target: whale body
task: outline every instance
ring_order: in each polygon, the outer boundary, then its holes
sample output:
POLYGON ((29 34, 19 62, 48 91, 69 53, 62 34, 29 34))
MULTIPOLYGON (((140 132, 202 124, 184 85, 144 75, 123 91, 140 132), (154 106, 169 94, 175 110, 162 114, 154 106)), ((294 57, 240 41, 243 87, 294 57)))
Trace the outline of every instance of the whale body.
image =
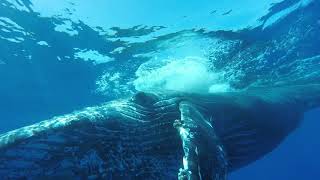
POLYGON ((299 125, 305 112, 320 105, 320 84, 316 84, 266 88, 254 88, 239 92, 230 92, 210 94, 197 94, 174 92, 138 93, 131 98, 108 102, 98 106, 86 108, 80 111, 47 120, 0 135, 0 179, 40 179, 53 179, 57 178, 72 179, 177 179, 179 168, 186 166, 184 159, 185 152, 182 129, 178 132, 174 125, 175 121, 181 119, 190 119, 195 125, 194 132, 201 131, 196 143, 200 176, 210 179, 216 179, 211 171, 215 171, 210 167, 218 167, 217 153, 211 147, 215 145, 224 152, 227 172, 231 172, 245 166, 270 152, 280 144, 287 135, 295 130, 299 125))

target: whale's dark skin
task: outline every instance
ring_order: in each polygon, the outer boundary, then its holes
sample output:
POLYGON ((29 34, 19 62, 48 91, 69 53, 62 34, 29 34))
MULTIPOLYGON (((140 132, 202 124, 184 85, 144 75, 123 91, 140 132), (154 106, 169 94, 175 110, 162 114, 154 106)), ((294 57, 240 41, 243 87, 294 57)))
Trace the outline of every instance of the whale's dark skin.
POLYGON ((315 84, 308 85, 249 89, 245 91, 199 95, 173 92, 139 93, 129 99, 114 101, 55 118, 9 132, 0 136, 0 179, 54 179, 59 178, 70 179, 177 179, 179 168, 183 166, 182 159, 184 152, 182 146, 181 136, 174 125, 177 120, 189 119, 195 120, 196 128, 191 130, 199 131, 200 138, 196 139, 199 146, 199 168, 205 178, 212 176, 210 166, 219 166, 215 152, 209 148, 218 144, 224 149, 228 173, 238 169, 258 159, 278 146, 287 135, 298 127, 305 112, 320 105, 320 84, 315 84), (199 119, 207 122, 209 128, 205 125, 197 124, 199 119))

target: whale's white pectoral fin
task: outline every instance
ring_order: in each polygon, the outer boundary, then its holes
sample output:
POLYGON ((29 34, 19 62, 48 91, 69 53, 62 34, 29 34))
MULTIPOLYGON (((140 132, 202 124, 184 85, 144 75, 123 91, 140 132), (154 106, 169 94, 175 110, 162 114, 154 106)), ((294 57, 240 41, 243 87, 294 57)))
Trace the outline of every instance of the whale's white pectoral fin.
POLYGON ((183 168, 180 169, 179 176, 179 180, 182 179, 195 180, 202 179, 225 180, 227 177, 227 166, 228 166, 225 152, 222 145, 219 140, 215 132, 214 128, 192 104, 186 101, 184 101, 179 104, 179 108, 181 113, 181 120, 176 120, 174 125, 179 132, 182 142, 184 152, 183 163, 183 168))
POLYGON ((188 126, 193 124, 186 122, 189 120, 183 120, 185 121, 180 120, 176 120, 174 123, 174 127, 177 128, 178 132, 179 132, 182 142, 183 149, 184 153, 183 162, 183 167, 179 169, 178 179, 181 180, 196 180, 200 179, 199 172, 199 163, 197 145, 195 141, 196 141, 196 131, 192 130, 192 127, 188 126))

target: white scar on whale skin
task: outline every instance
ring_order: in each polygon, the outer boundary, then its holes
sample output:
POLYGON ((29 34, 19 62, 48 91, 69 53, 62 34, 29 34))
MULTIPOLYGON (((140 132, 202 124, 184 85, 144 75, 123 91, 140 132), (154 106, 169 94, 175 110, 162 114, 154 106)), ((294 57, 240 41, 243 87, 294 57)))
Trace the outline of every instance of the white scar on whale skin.
POLYGON ((308 85, 249 89, 242 92, 235 92, 208 94, 191 94, 175 92, 139 93, 129 99, 108 102, 99 106, 86 108, 81 111, 58 117, 25 127, 0 135, 0 176, 5 179, 43 179, 47 177, 71 179, 75 177, 86 179, 94 177, 104 179, 115 177, 161 179, 174 179, 188 177, 192 179, 210 179, 221 180, 226 179, 228 173, 245 166, 262 157, 276 147, 293 131, 299 126, 304 112, 320 106, 320 84, 310 84, 308 85))

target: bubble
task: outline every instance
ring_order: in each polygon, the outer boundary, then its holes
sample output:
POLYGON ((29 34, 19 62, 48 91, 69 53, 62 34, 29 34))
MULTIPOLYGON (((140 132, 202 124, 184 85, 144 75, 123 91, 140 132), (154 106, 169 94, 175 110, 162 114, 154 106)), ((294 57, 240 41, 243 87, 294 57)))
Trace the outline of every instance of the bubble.
POLYGON ((163 64, 155 63, 154 62, 141 65, 136 73, 137 79, 134 81, 134 85, 137 90, 146 92, 162 90, 178 91, 182 92, 203 93, 229 91, 230 87, 228 83, 224 82, 223 81, 222 73, 216 72, 210 69, 209 61, 205 58, 193 57, 188 57, 180 59, 168 59, 163 62, 163 64))

